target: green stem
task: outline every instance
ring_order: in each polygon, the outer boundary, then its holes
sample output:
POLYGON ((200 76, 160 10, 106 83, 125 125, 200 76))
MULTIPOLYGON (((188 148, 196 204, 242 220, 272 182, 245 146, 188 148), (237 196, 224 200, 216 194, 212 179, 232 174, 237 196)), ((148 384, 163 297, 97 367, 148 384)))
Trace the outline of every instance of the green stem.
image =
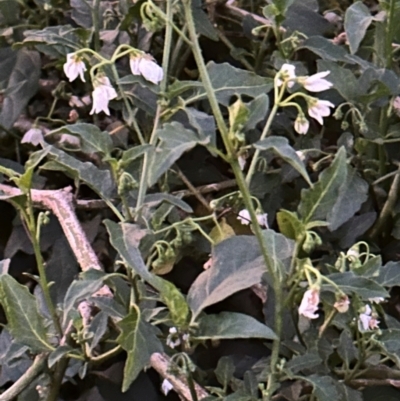
MULTIPOLYGON (((172 24, 168 23, 166 25, 165 34, 163 54, 162 67, 164 74, 163 80, 161 81, 160 88, 160 93, 165 93, 168 81, 168 70, 172 45, 172 32, 173 28, 172 24)), ((146 152, 144 156, 137 200, 136 207, 136 213, 140 215, 144 200, 147 191, 148 183, 147 184, 148 176, 149 164, 151 156, 151 152, 146 152)), ((157 138, 156 132, 159 124, 162 108, 161 104, 158 104, 153 128, 149 142, 150 145, 155 145, 157 138)), ((173 21, 173 0, 167 0, 166 15, 166 21, 173 21)))
POLYGON ((31 195, 29 190, 27 200, 28 204, 27 223, 30 233, 36 261, 39 274, 39 280, 43 293, 46 304, 52 319, 55 327, 61 339, 63 334, 62 330, 56 310, 50 295, 49 286, 47 279, 44 265, 44 261, 41 253, 40 246, 40 227, 41 221, 37 224, 33 209, 31 195))
POLYGON ((46 398, 46 401, 55 401, 59 399, 59 396, 60 388, 64 378, 65 372, 68 366, 69 358, 65 357, 64 356, 56 365, 56 367, 52 375, 50 390, 46 398))
MULTIPOLYGON (((266 268, 272 278, 277 304, 275 310, 275 330, 277 337, 273 344, 273 349, 271 359, 271 366, 270 389, 274 388, 277 375, 277 371, 276 367, 278 362, 280 345, 280 340, 282 329, 281 306, 282 291, 280 277, 280 273, 275 267, 274 261, 270 258, 268 249, 264 239, 263 233, 257 221, 256 213, 253 204, 249 189, 235 153, 235 150, 229 140, 229 131, 226 125, 215 94, 201 51, 196 31, 192 13, 190 0, 184 0, 183 4, 189 35, 192 42, 192 50, 209 102, 226 150, 228 159, 234 174, 245 205, 250 215, 254 232, 259 244, 265 262, 266 268)), ((275 105, 271 115, 276 113, 278 105, 275 105)), ((272 116, 269 119, 269 126, 272 121, 272 116)))
POLYGON ((43 354, 36 355, 34 362, 20 378, 9 388, 0 395, 0 401, 10 401, 14 399, 25 389, 32 383, 35 378, 41 374, 46 365, 47 358, 47 354, 43 354))
POLYGON ((94 48, 96 52, 100 52, 100 25, 99 16, 100 0, 94 0, 92 10, 93 27, 94 33, 94 48))
POLYGON ((386 68, 391 69, 392 67, 392 45, 395 29, 395 24, 397 21, 395 17, 395 14, 396 0, 390 0, 390 2, 388 14, 388 21, 386 27, 386 36, 385 40, 386 44, 385 49, 386 64, 386 68))
MULTIPOLYGON (((270 129, 273 120, 277 112, 279 105, 276 101, 270 113, 259 140, 260 140, 264 139, 267 135, 270 129)), ((261 150, 260 149, 256 149, 249 167, 246 179, 247 184, 250 184, 252 176, 253 176, 261 150)))

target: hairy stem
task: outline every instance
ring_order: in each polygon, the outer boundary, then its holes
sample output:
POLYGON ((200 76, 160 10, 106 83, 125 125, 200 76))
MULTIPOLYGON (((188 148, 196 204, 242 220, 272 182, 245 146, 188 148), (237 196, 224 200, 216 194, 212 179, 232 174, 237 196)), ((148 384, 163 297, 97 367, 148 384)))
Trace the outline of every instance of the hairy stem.
MULTIPOLYGON (((261 228, 258 223, 250 192, 237 158, 235 150, 229 139, 229 131, 226 125, 215 94, 200 48, 191 9, 191 0, 185 0, 183 3, 188 30, 192 45, 193 54, 215 119, 223 141, 227 154, 227 158, 230 164, 234 174, 245 205, 250 214, 253 228, 256 237, 259 243, 266 267, 273 280, 273 284, 278 306, 276 307, 275 326, 275 331, 278 338, 274 341, 271 362, 271 369, 272 373, 269 382, 269 384, 273 389, 277 374, 276 367, 278 362, 280 345, 280 335, 282 328, 282 320, 280 314, 282 290, 280 280, 280 272, 275 269, 275 265, 269 254, 261 228)), ((270 124, 272 121, 272 117, 270 117, 270 124)), ((275 109, 271 114, 276 113, 275 109)))

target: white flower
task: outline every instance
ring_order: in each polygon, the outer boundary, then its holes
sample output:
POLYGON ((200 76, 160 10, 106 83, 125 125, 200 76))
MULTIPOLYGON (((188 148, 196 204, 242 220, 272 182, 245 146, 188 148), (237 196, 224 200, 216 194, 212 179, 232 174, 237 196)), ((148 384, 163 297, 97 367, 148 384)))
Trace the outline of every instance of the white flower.
POLYGON ((365 311, 359 315, 359 319, 358 326, 360 331, 363 332, 379 328, 379 322, 374 314, 372 314, 372 310, 369 304, 365 305, 365 311))
POLYGON ((385 299, 382 297, 375 297, 367 299, 372 303, 374 303, 378 304, 382 302, 384 302, 385 299))
MULTIPOLYGON (((249 225, 251 222, 251 217, 249 211, 246 209, 244 209, 239 212, 237 219, 242 223, 240 224, 249 225)), ((267 214, 256 214, 257 221, 260 226, 263 226, 268 227, 267 216, 267 214)))
POLYGON ((179 337, 177 328, 175 327, 171 327, 169 330, 169 334, 166 341, 166 345, 170 347, 170 348, 174 348, 180 345, 181 343, 180 337, 179 337))
POLYGON ((246 164, 246 158, 242 157, 244 156, 239 156, 238 159, 239 165, 241 170, 243 171, 246 164))
POLYGON ((334 307, 336 308, 339 313, 346 313, 348 310, 349 309, 350 301, 346 295, 341 297, 334 303, 334 307))
POLYGON ((266 214, 258 214, 256 215, 258 224, 261 226, 267 227, 268 229, 268 221, 267 216, 269 216, 265 213, 266 214))
POLYGON ((246 209, 244 209, 240 211, 237 218, 241 223, 241 224, 248 225, 251 223, 251 219, 249 211, 246 209))
POLYGON ((85 64, 80 57, 75 55, 75 53, 70 53, 68 54, 67 55, 67 61, 64 65, 63 67, 65 75, 67 76, 70 82, 74 81, 79 75, 81 79, 84 83, 85 82, 84 75, 85 70, 86 72, 86 68, 85 64))
POLYGON ((166 379, 164 379, 161 386, 161 389, 164 395, 167 395, 172 388, 173 390, 173 385, 166 379))
POLYGON ((328 101, 316 99, 315 98, 311 101, 310 99, 308 102, 308 112, 310 116, 311 117, 315 119, 322 125, 323 125, 323 118, 321 117, 326 117, 330 115, 331 111, 329 108, 335 108, 334 104, 328 101))
POLYGON ((111 85, 109 78, 105 76, 96 77, 94 84, 95 88, 92 94, 93 100, 93 106, 90 114, 96 113, 100 113, 102 110, 105 114, 110 115, 108 105, 109 101, 117 97, 117 93, 111 85))
POLYGON ((319 294, 319 290, 315 288, 307 290, 304 294, 303 298, 298 310, 299 314, 304 316, 309 319, 314 319, 318 318, 319 315, 316 313, 318 309, 318 305, 320 301, 319 294))
POLYGON ((308 132, 309 126, 309 121, 305 118, 303 114, 298 114, 298 115, 294 123, 294 128, 297 133, 301 134, 305 134, 308 132))
POLYGON ((314 92, 319 92, 324 91, 332 87, 334 85, 326 79, 322 79, 326 76, 330 74, 330 71, 325 71, 306 77, 302 77, 298 79, 298 82, 303 85, 303 87, 309 91, 314 92))
POLYGON ((130 61, 130 65, 131 71, 133 75, 141 75, 147 80, 157 85, 163 78, 163 69, 154 62, 151 56, 147 55, 137 55, 135 56, 131 56, 130 61))
POLYGON ((295 71, 295 66, 290 64, 283 64, 279 72, 278 71, 278 76, 276 80, 278 86, 280 86, 287 81, 287 85, 290 89, 294 84, 294 79, 296 78, 295 71))

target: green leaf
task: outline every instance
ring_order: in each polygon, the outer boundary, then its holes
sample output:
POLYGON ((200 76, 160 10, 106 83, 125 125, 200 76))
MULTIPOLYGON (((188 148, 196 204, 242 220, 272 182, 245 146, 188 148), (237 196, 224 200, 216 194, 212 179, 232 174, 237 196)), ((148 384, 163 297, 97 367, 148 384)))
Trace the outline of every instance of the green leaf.
POLYGON ((339 340, 339 344, 337 348, 337 351, 342 360, 344 361, 348 368, 353 361, 358 359, 358 350, 353 343, 353 339, 352 338, 347 330, 343 330, 340 336, 339 340))
POLYGON ((66 125, 51 132, 45 136, 53 135, 68 134, 79 137, 81 144, 80 150, 85 153, 99 153, 103 155, 107 155, 111 152, 113 145, 111 137, 109 133, 105 131, 101 131, 98 127, 92 124, 82 123, 78 123, 70 125, 66 125))
MULTIPOLYGON (((363 397, 363 393, 357 390, 351 388, 347 386, 343 383, 339 381, 336 384, 338 390, 340 394, 339 399, 342 401, 366 401, 363 397)), ((379 401, 375 399, 374 399, 374 401, 379 401)))
POLYGON ((344 23, 344 27, 349 45, 351 54, 355 54, 357 51, 361 42, 363 39, 369 26, 373 20, 373 18, 367 6, 360 2, 356 2, 349 7, 348 7, 345 14, 344 23))
POLYGON ((34 296, 29 291, 26 286, 19 284, 15 279, 8 275, 0 275, 0 299, 7 317, 9 331, 16 341, 27 346, 34 352, 40 352, 52 350, 52 346, 47 343, 47 333, 44 318, 40 313, 34 296))
POLYGON ((379 275, 376 279, 377 282, 381 285, 387 287, 400 286, 400 262, 396 261, 390 261, 384 266, 380 269, 379 275))
POLYGON ((301 379, 310 383, 313 387, 313 394, 316 396, 318 401, 327 401, 340 400, 339 396, 336 381, 332 377, 328 376, 321 376, 314 374, 309 376, 303 377, 301 379))
POLYGON ((153 276, 148 270, 143 260, 139 250, 139 243, 144 234, 142 230, 136 225, 125 223, 118 224, 110 220, 105 220, 104 223, 109 234, 111 245, 117 250, 124 261, 133 271, 146 281, 150 282, 153 280, 153 276))
POLYGON ((354 64, 354 61, 351 61, 348 57, 348 53, 345 48, 334 44, 329 40, 321 36, 312 36, 305 40, 298 49, 305 48, 309 50, 318 55, 321 59, 336 62, 343 62, 351 64, 354 64))
POLYGON ((360 209, 362 204, 367 200, 369 187, 367 182, 361 178, 355 169, 348 165, 346 177, 339 189, 336 201, 332 209, 327 216, 328 226, 329 230, 334 231, 356 214, 360 209))
POLYGON ((98 169, 95 165, 89 162, 82 162, 67 154, 67 153, 52 146, 48 146, 49 152, 49 156, 52 160, 52 164, 46 164, 41 168, 48 169, 54 169, 55 166, 59 166, 61 170, 66 172, 71 177, 80 179, 100 196, 103 198, 110 198, 115 188, 111 173, 110 171, 98 169))
MULTIPOLYGON (((266 270, 264 260, 261 254, 258 242, 255 237, 243 236, 235 236, 222 241, 213 248, 211 260, 212 264, 210 268, 199 275, 190 288, 187 299, 195 319, 204 308, 220 301, 237 292, 260 282, 261 276, 266 270)), ((285 262, 290 260, 293 250, 294 242, 277 233, 272 230, 263 230, 265 244, 271 260, 274 265, 273 268, 277 270, 282 270, 285 262)))
POLYGON ((255 128, 257 124, 265 118, 269 109, 269 98, 267 94, 263 93, 247 104, 249 111, 249 115, 247 120, 245 123, 243 130, 247 131, 255 128))
POLYGON ((127 167, 128 165, 139 157, 148 152, 152 149, 154 149, 155 148, 151 145, 147 144, 143 145, 139 145, 134 147, 132 147, 122 153, 122 155, 120 163, 121 167, 127 167))
MULTIPOLYGON (((93 26, 92 13, 93 1, 89 2, 85 0, 70 0, 71 12, 71 17, 77 25, 86 28, 92 28, 93 26)), ((102 13, 99 8, 99 17, 101 22, 102 13)))
POLYGON ((22 112, 30 100, 37 92, 41 69, 40 55, 35 51, 30 51, 22 49, 16 52, 16 56, 11 53, 8 56, 15 60, 12 71, 8 79, 7 86, 2 103, 2 107, 0 115, 0 122, 1 126, 7 129, 11 128, 22 112))
POLYGON ((176 286, 172 283, 162 278, 154 275, 150 284, 156 288, 160 293, 162 300, 167 306, 172 320, 174 324, 179 327, 183 326, 187 323, 189 316, 190 310, 185 298, 176 286))
POLYGON ((302 355, 296 356, 289 361, 285 366, 293 373, 297 373, 303 370, 311 369, 316 366, 320 365, 323 361, 316 351, 312 351, 302 355))
POLYGON ((276 154, 284 159, 288 163, 296 170, 300 173, 310 186, 312 186, 310 179, 303 163, 299 157, 294 149, 290 146, 287 138, 274 136, 269 137, 259 141, 254 144, 255 148, 262 150, 272 150, 276 154))
POLYGON ((264 261, 261 255, 258 243, 255 237, 243 236, 235 236, 227 239, 216 245, 212 252, 212 265, 210 268, 199 275, 190 288, 187 299, 192 312, 195 317, 205 308, 226 298, 234 293, 251 286, 260 282, 262 275, 265 271, 264 261))
POLYGON ((25 193, 31 189, 34 170, 47 155, 49 153, 48 149, 43 149, 38 151, 31 154, 28 160, 25 164, 25 171, 18 180, 16 180, 19 188, 25 193))
POLYGON ((210 138, 201 138, 192 130, 188 130, 181 124, 177 122, 165 123, 161 128, 156 131, 156 134, 161 141, 157 148, 152 152, 149 169, 148 180, 148 185, 151 186, 155 184, 161 175, 165 173, 181 156, 185 152, 191 149, 198 144, 206 145, 210 142, 210 138))
POLYGON ((163 301, 168 307, 171 317, 178 326, 183 325, 187 320, 189 313, 189 308, 184 297, 173 283, 167 281, 149 272, 143 260, 138 248, 140 239, 142 234, 140 229, 135 225, 124 223, 118 224, 106 219, 104 223, 109 233, 112 246, 117 250, 124 261, 134 272, 160 292, 161 297, 163 301))
POLYGON ((202 35, 214 41, 218 41, 219 39, 218 32, 214 26, 211 22, 208 16, 202 8, 202 2, 198 0, 192 0, 192 14, 197 32, 202 35))
POLYGON ((188 213, 193 213, 193 209, 185 202, 176 196, 166 193, 153 193, 155 194, 150 194, 145 197, 144 204, 148 207, 152 208, 158 206, 160 203, 165 202, 170 204, 188 213))
POLYGON ((367 92, 368 87, 362 86, 359 83, 353 72, 349 68, 341 67, 336 62, 322 60, 318 60, 318 71, 325 71, 329 70, 330 73, 327 79, 332 83, 334 88, 339 92, 342 97, 348 101, 358 100, 359 97, 367 92))
POLYGON ((249 338, 260 338, 273 340, 277 338, 274 332, 267 326, 261 323, 252 317, 244 314, 232 312, 222 312, 216 315, 203 315, 198 320, 199 327, 198 331, 194 337, 200 340, 213 339, 211 340, 224 339, 249 338))
POLYGON ((306 223, 312 221, 325 219, 331 211, 337 200, 340 188, 342 184, 347 178, 346 152, 343 146, 341 147, 331 165, 320 174, 318 182, 308 189, 303 189, 301 192, 301 201, 298 210, 303 222, 306 223))
POLYGON ((199 137, 200 138, 208 141, 210 146, 216 146, 216 129, 215 120, 213 116, 201 111, 191 107, 185 107, 183 111, 186 115, 191 126, 196 130, 199 137))
POLYGON ((62 358, 67 354, 74 351, 76 352, 77 350, 68 345, 62 345, 64 346, 59 346, 52 352, 49 355, 47 362, 48 367, 51 368, 62 358))
POLYGON ((98 279, 90 280, 86 279, 80 280, 74 280, 69 287, 65 295, 63 303, 63 326, 66 325, 70 317, 69 315, 71 310, 80 302, 89 297, 103 286, 103 277, 98 279))
POLYGON ((235 371, 235 367, 233 362, 231 358, 228 356, 224 356, 219 359, 215 372, 214 370, 216 376, 219 383, 226 389, 230 381, 233 377, 235 371))
MULTIPOLYGON (((210 77, 213 89, 219 103, 225 106, 229 106, 231 97, 235 95, 246 95, 255 98, 262 94, 268 93, 273 88, 273 79, 259 76, 251 72, 233 67, 230 63, 217 64, 213 62, 208 62, 207 67, 208 73, 210 77)), ((185 98, 185 103, 188 104, 208 98, 203 86, 200 82, 186 81, 177 81, 169 87, 169 96, 174 97, 181 96, 185 98), (182 94, 189 91, 190 93, 185 96, 182 94)))
POLYGON ((281 210, 277 213, 276 217, 280 232, 286 237, 294 240, 306 230, 302 222, 298 219, 297 213, 285 210, 281 210))
POLYGON ((154 327, 142 320, 139 308, 134 304, 132 304, 130 313, 117 324, 121 328, 121 333, 117 339, 117 341, 128 354, 124 370, 124 375, 122 387, 123 392, 127 391, 140 372, 149 362, 151 355, 155 352, 162 352, 162 346, 156 335, 154 327))
MULTIPOLYGON (((369 298, 382 297, 384 298, 389 297, 389 293, 380 285, 376 282, 374 280, 359 276, 350 271, 346 272, 340 273, 334 273, 327 276, 327 277, 339 286, 341 290, 348 294, 356 293, 365 300, 368 300, 369 298)), ((336 289, 331 285, 327 284, 323 284, 323 289, 331 291, 336 292, 336 289)))
POLYGON ((40 51, 51 57, 58 59, 62 56, 80 49, 86 47, 90 32, 86 30, 82 30, 81 28, 74 28, 69 25, 64 25, 60 26, 55 26, 47 27, 42 30, 28 30, 23 33, 26 37, 22 43, 25 46, 35 46, 40 51))

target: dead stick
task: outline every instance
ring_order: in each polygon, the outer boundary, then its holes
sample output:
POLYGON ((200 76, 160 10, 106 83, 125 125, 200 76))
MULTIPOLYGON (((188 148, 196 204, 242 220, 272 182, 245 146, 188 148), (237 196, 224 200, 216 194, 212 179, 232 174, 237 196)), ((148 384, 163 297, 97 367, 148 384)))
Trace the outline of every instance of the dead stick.
MULTIPOLYGON (((50 210, 58 219, 66 237, 73 251, 82 270, 85 271, 91 269, 103 270, 101 265, 87 238, 75 213, 73 206, 73 197, 70 187, 58 190, 41 190, 31 189, 31 196, 34 206, 50 210)), ((18 189, 4 184, 0 184, 0 191, 11 197, 23 195, 22 191, 18 189)))

